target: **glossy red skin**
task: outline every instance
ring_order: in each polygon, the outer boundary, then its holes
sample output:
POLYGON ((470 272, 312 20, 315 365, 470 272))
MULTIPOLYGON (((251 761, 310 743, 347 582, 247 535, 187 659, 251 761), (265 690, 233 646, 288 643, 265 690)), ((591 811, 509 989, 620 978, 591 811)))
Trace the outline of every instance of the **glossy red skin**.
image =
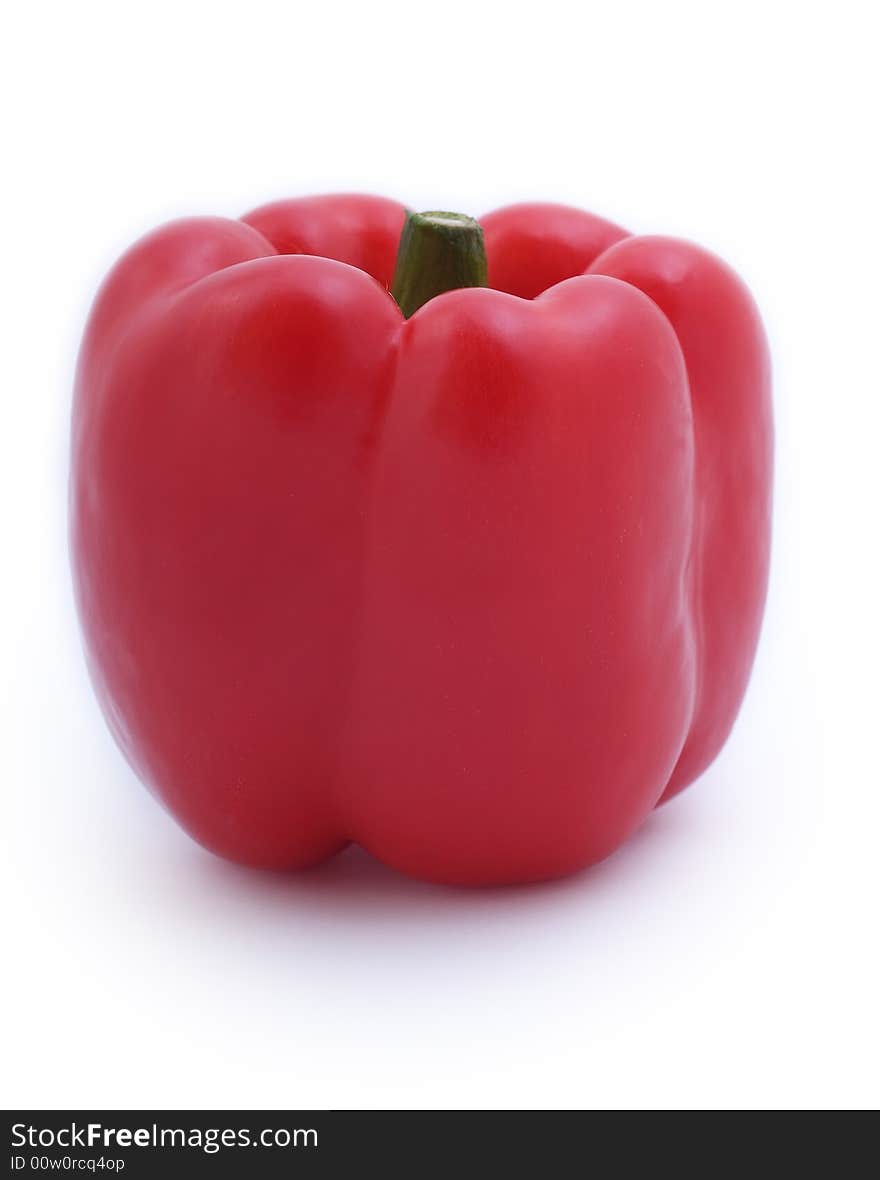
POLYGON ((73 417, 71 535, 77 598, 92 675, 109 724, 132 765, 195 838, 222 856, 251 865, 288 869, 319 862, 353 840, 412 876, 456 884, 518 883, 566 874, 606 856, 668 795, 690 782, 717 754, 735 718, 751 667, 765 595, 769 547, 772 437, 767 348, 754 304, 741 282, 717 259, 684 241, 635 237, 587 213, 555 206, 514 206, 483 218, 492 286, 440 295, 405 322, 388 293, 404 208, 379 198, 345 196, 279 202, 238 221, 204 218, 174 223, 144 238, 116 265, 97 298, 81 353, 73 417))

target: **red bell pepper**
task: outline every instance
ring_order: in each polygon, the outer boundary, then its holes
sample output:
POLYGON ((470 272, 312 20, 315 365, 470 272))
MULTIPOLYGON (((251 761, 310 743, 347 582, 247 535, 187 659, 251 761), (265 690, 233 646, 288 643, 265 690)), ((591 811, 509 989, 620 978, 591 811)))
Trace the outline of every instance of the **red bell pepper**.
POLYGON ((130 762, 193 836, 216 853, 246 864, 284 869, 319 862, 353 840, 414 877, 468 884, 527 881, 565 874, 606 856, 661 802, 696 778, 717 754, 734 721, 752 664, 765 596, 770 536, 772 432, 767 345, 753 300, 737 277, 712 254, 680 240, 634 236, 588 213, 551 205, 514 205, 481 220, 429 215, 406 220, 403 206, 376 197, 335 196, 278 202, 237 221, 209 217, 179 221, 148 235, 120 260, 98 295, 82 348, 72 420, 71 556, 90 669, 108 722, 130 762))

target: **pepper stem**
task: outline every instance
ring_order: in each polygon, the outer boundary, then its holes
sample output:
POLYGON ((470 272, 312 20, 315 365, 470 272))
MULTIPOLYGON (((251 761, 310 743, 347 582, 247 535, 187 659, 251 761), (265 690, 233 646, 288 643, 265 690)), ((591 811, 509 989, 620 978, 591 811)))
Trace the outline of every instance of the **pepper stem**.
POLYGON ((408 213, 400 238, 395 271, 391 292, 406 318, 410 317, 424 304, 439 294, 459 288, 487 286, 487 263, 482 228, 476 220, 463 214, 441 211, 408 213))

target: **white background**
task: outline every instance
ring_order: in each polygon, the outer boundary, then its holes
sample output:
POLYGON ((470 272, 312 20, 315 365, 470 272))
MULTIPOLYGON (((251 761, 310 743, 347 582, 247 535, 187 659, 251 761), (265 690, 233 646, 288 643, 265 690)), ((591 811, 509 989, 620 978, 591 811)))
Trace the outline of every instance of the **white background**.
POLYGON ((3 1104, 34 1107, 547 1106, 876 1106, 878 1090, 878 550, 880 395, 876 154, 877 48, 870 3, 452 4, 79 3, 18 5, 6 19, 1 76, 4 133, 0 264, 2 403, 0 446, 3 810, 3 1104), (300 877, 263 876, 224 865, 191 844, 139 785, 105 732, 83 667, 70 591, 65 534, 66 437, 74 356, 90 300, 103 273, 133 238, 176 214, 231 214, 284 195, 348 189, 384 192, 415 205, 475 212, 528 196, 580 204, 636 230, 690 236, 725 256, 749 282, 765 314, 773 348, 778 436, 776 528, 770 600, 755 674, 735 735, 711 771, 603 866, 556 885, 469 893, 413 884, 354 852, 300 877))

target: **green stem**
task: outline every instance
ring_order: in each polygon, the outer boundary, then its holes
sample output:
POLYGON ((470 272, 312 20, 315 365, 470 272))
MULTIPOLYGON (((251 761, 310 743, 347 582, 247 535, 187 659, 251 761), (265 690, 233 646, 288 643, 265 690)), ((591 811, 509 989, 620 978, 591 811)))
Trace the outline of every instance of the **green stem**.
POLYGON ((444 292, 460 288, 487 286, 487 264, 482 228, 475 219, 458 213, 432 211, 408 214, 401 235, 391 293, 399 305, 405 317, 409 318, 426 302, 444 292))

